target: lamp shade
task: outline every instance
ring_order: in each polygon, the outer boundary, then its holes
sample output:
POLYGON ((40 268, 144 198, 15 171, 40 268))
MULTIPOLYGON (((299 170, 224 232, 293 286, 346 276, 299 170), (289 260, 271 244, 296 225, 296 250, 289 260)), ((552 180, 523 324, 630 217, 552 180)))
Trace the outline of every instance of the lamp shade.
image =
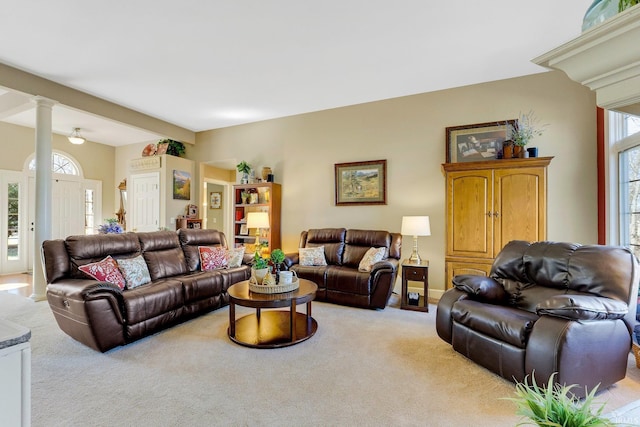
POLYGON ((402 220, 401 233, 402 235, 419 236, 431 236, 430 227, 429 216, 403 216, 402 220))
POLYGON ((247 228, 269 228, 270 226, 268 212, 249 212, 247 216, 247 228))

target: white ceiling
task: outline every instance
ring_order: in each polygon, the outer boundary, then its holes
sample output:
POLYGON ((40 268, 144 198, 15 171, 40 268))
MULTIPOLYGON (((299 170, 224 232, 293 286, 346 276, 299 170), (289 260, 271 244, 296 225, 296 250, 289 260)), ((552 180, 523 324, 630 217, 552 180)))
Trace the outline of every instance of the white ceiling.
MULTIPOLYGON (((0 62, 194 131, 199 131, 536 73, 545 71, 529 60, 579 35, 582 19, 592 0, 540 0, 533 2, 506 0, 471 1, 395 0, 328 0, 313 2, 298 0, 181 0, 140 0, 101 2, 79 0, 35 1, 0 0, 4 17, 0 30, 0 62)), ((54 131, 68 135, 73 127, 82 127, 85 138, 114 146, 158 139, 160 135, 133 128, 61 106, 54 107, 54 131)), ((36 115, 31 107, 0 110, 0 120, 33 127, 36 115)), ((0 92, 0 109, 4 97, 13 94, 0 92)))

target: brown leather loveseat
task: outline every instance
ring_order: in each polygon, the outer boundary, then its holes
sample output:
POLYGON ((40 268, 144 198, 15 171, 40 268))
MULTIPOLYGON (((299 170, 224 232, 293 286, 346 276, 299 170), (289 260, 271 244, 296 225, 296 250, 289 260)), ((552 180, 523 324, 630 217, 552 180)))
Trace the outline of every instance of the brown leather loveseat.
POLYGON ((295 271, 298 277, 310 280, 317 284, 316 300, 364 308, 379 309, 385 308, 392 293, 397 273, 401 250, 402 238, 400 234, 376 230, 359 230, 340 228, 310 229, 301 233, 299 247, 304 249, 324 247, 324 265, 301 265, 300 252, 286 255, 285 266, 289 269, 295 271), (384 248, 384 257, 370 267, 371 271, 360 271, 359 267, 364 256, 370 248, 384 248))
POLYGON ((60 328, 71 337, 92 348, 102 352, 126 344, 177 323, 228 304, 227 290, 232 284, 250 278, 250 268, 245 257, 242 265, 234 268, 200 271, 200 257, 199 246, 226 247, 227 243, 224 234, 215 230, 182 229, 177 232, 169 231, 71 236, 64 240, 48 240, 43 243, 42 253, 47 283, 47 299, 60 328), (122 290, 115 284, 90 278, 78 268, 102 260, 109 255, 116 260, 133 259, 142 254, 152 282, 130 289, 122 290))
POLYGON ((530 243, 521 241, 512 241, 504 247, 495 260, 489 277, 464 275, 453 278, 453 288, 446 291, 438 303, 436 325, 439 336, 451 344, 455 350, 482 366, 507 379, 521 381, 528 375, 534 373, 537 384, 546 384, 553 373, 557 372, 556 382, 560 384, 578 384, 573 392, 580 397, 597 385, 603 389, 625 377, 635 316, 638 290, 638 261, 629 249, 620 247, 549 242, 530 243))

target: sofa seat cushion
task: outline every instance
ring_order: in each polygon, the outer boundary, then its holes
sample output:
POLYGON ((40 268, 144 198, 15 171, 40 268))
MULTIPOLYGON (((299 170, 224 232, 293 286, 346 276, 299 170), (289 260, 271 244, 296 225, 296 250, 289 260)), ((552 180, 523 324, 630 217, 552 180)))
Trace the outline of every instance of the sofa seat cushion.
POLYGON ((371 286, 372 288, 371 274, 367 272, 361 272, 354 268, 339 266, 330 266, 327 271, 327 290, 335 290, 360 295, 370 295, 372 292, 371 286))
POLYGON ((215 270, 191 274, 189 275, 177 277, 176 279, 181 281, 184 289, 184 298, 186 303, 190 303, 196 301, 220 295, 223 291, 223 276, 220 271, 215 270))
POLYGON ((296 272, 297 276, 304 279, 309 280, 313 282, 317 285, 319 289, 324 289, 326 286, 326 273, 329 266, 303 266, 299 264, 291 266, 291 270, 296 272))
POLYGON ((454 321, 478 332, 503 342, 506 342, 518 348, 526 348, 527 341, 534 324, 539 316, 533 313, 506 306, 500 306, 492 304, 488 304, 468 299, 456 301, 451 310, 451 315, 454 321))
POLYGON ((123 296, 126 320, 130 324, 137 323, 154 317, 166 312, 177 309, 184 305, 183 286, 179 279, 163 279, 129 290, 123 291, 123 296))

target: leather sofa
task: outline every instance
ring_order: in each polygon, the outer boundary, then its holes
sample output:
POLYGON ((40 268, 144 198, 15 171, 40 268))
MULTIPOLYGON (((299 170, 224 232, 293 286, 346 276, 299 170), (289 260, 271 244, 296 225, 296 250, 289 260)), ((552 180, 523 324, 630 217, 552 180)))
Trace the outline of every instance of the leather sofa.
POLYGON ((325 228, 305 230, 300 235, 299 248, 324 247, 326 265, 300 265, 300 252, 287 254, 285 261, 285 268, 295 271, 298 277, 313 281, 318 287, 316 300, 370 309, 385 309, 392 292, 397 274, 401 250, 402 238, 400 234, 376 230, 362 230, 339 228, 325 228), (372 266, 370 272, 359 271, 358 267, 366 252, 371 248, 385 248, 383 259, 372 266))
POLYGON ((182 321, 229 304, 227 290, 234 283, 249 279, 250 271, 246 255, 240 267, 205 271, 200 271, 200 258, 198 246, 228 246, 224 233, 214 230, 182 229, 177 232, 169 231, 71 236, 63 240, 49 240, 42 243, 42 256, 47 284, 47 299, 59 327, 67 334, 78 341, 94 349, 102 352, 134 341, 182 321), (90 278, 78 267, 102 260, 109 255, 115 259, 131 259, 141 254, 147 266, 151 282, 131 289, 122 290, 115 284, 90 278))
POLYGON ((638 261, 630 250, 620 247, 552 242, 535 242, 512 241, 505 246, 495 259, 489 277, 466 275, 453 278, 453 287, 444 293, 437 306, 436 326, 438 335, 457 351, 478 364, 509 380, 520 381, 533 373, 537 384, 546 384, 553 373, 557 371, 557 384, 575 384, 579 386, 572 390, 579 398, 599 384, 599 389, 603 389, 625 377, 635 317, 638 291, 638 261))

